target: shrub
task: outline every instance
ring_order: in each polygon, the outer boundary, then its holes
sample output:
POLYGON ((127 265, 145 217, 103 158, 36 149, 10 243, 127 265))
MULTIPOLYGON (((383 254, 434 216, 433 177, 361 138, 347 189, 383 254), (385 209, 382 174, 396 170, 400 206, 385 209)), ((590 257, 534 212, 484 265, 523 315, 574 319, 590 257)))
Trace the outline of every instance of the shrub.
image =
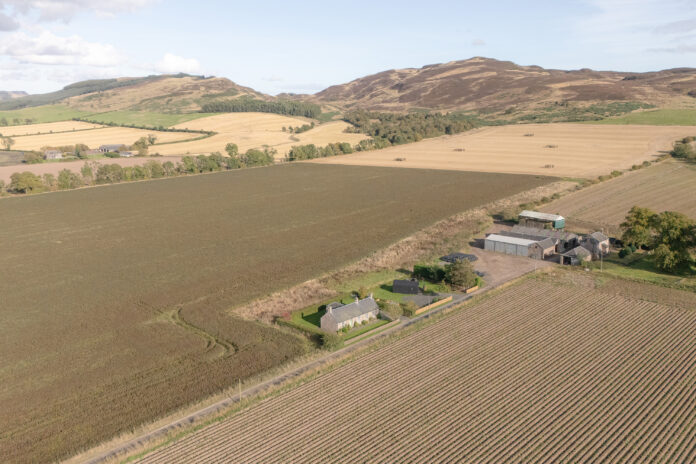
POLYGON ((336 334, 330 333, 323 333, 320 337, 321 346, 326 349, 331 351, 336 350, 342 347, 344 342, 342 337, 336 334))
POLYGON ((412 301, 408 301, 400 305, 404 316, 411 317, 415 316, 416 312, 418 309, 417 305, 413 302, 412 301))
POLYGON ((632 254, 632 251, 630 247, 625 247, 621 249, 619 253, 619 258, 623 259, 624 258, 632 254))
POLYGON ((368 290, 366 287, 362 286, 358 289, 357 294, 357 296, 361 299, 367 298, 368 294, 368 290))
POLYGON ((622 175, 623 173, 621 171, 615 170, 611 172, 611 176, 613 177, 617 177, 622 175))

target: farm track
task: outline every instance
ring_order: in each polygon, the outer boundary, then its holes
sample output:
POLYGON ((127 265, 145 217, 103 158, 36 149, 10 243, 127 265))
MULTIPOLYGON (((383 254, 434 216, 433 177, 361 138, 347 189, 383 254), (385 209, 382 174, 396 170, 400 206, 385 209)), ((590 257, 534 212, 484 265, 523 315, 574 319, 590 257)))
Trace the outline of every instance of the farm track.
POLYGON ((696 313, 652 303, 575 287, 531 280, 510 288, 485 301, 372 352, 315 379, 189 435, 142 458, 143 463, 180 462, 401 462, 574 463, 607 462, 690 462, 696 452, 696 406, 696 346, 690 338, 696 327, 696 313))

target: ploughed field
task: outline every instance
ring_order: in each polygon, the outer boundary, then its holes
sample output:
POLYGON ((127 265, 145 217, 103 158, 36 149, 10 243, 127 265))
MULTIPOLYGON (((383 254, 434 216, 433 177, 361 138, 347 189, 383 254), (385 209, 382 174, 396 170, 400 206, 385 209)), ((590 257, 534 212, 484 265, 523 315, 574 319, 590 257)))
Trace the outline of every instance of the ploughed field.
MULTIPOLYGON (((696 311, 645 301, 615 290, 623 283, 598 289, 542 276, 515 285, 405 337, 399 339, 290 390, 249 406, 245 410, 190 434, 141 458, 142 463, 206 462, 321 463, 327 462, 472 463, 635 463, 644 462, 677 463, 696 462, 696 341, 696 311)), ((676 300, 694 305, 694 294, 670 290, 676 300)))
POLYGON ((620 226, 628 212, 634 206, 647 207, 659 212, 667 210, 680 212, 696 219, 696 165, 672 160, 668 160, 589 187, 573 193, 542 207, 542 211, 558 213, 566 217, 570 226, 579 229, 603 229, 614 234, 620 234, 620 226))
POLYGON ((442 169, 551 175, 556 176, 589 178, 607 174, 616 169, 627 169, 646 160, 651 160, 663 150, 670 150, 674 141, 696 133, 696 126, 617 126, 556 123, 552 124, 531 124, 487 127, 451 136, 440 137, 374 151, 360 152, 349 155, 313 160, 318 163, 442 169))
POLYGON ((230 308, 339 268, 443 218, 481 204, 544 184, 551 178, 422 170, 288 164, 270 167, 132 183, 0 200, 0 268, 4 270, 0 285, 0 454, 2 462, 45 462, 60 458, 187 404, 307 352, 305 339, 274 327, 236 317, 230 308))

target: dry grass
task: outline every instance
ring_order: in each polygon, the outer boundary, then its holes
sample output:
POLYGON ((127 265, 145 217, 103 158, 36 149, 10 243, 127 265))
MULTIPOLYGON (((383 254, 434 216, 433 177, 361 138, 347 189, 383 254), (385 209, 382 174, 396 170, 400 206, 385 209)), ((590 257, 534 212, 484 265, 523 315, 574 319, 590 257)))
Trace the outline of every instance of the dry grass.
POLYGON ((357 356, 354 360, 187 435, 141 458, 142 463, 215 462, 313 463, 344 462, 494 462, 498 463, 599 462, 693 462, 696 457, 696 406, 696 344, 690 336, 696 329, 696 312, 576 285, 569 279, 562 285, 556 283, 557 275, 540 276, 506 288, 431 325, 357 356))
POLYGON ((60 122, 12 126, 4 127, 0 126, 0 133, 4 136, 21 136, 33 134, 46 134, 51 132, 55 133, 98 128, 103 126, 93 124, 79 121, 62 121, 60 122))
POLYGON ((278 149, 278 157, 282 158, 293 145, 300 145, 313 143, 321 146, 335 142, 347 142, 354 144, 366 137, 360 134, 347 134, 342 131, 349 125, 342 121, 331 122, 319 125, 313 129, 300 134, 292 134, 282 131, 282 127, 296 127, 309 124, 310 120, 267 113, 225 113, 180 124, 172 127, 216 131, 218 135, 198 141, 180 143, 156 147, 156 151, 164 155, 200 154, 218 151, 224 153, 225 146, 229 143, 236 143, 241 151, 245 151, 251 148, 259 148, 265 145, 278 149))
POLYGON ((675 139, 696 133, 696 127, 680 126, 607 126, 579 124, 532 124, 483 128, 456 135, 429 139, 416 143, 344 156, 315 160, 320 163, 441 169, 470 171, 542 174, 564 177, 594 177, 619 169, 626 169, 645 160, 653 159, 661 150, 669 150, 675 139), (524 136, 530 132, 535 136, 524 136), (405 161, 394 161, 403 157, 405 161))
POLYGON ((233 316, 229 309, 342 267, 457 212, 547 183, 549 179, 524 176, 292 164, 272 167, 133 183, 0 200, 3 220, 0 241, 9 252, 0 254, 0 268, 9 270, 0 281, 3 309, 0 313, 0 412, 0 453, 5 461, 48 462, 75 452, 227 388, 238 378, 248 378, 301 354, 304 346, 297 338, 272 327, 233 316))
MULTIPOLYGON (((168 142, 190 139, 200 135, 181 132, 163 132, 117 127, 108 127, 110 128, 96 129, 87 131, 69 132, 53 134, 33 135, 15 137, 16 144, 12 146, 14 150, 38 150, 46 146, 63 146, 81 143, 93 148, 97 148, 103 144, 121 144, 130 145, 140 138, 153 134, 157 136, 157 143, 168 142)), ((159 147, 155 146, 150 148, 151 153, 157 151, 159 147)))
POLYGON ((668 160, 646 168, 627 173, 620 177, 594 185, 571 194, 542 207, 542 211, 558 213, 568 218, 569 226, 582 230, 603 228, 611 233, 618 233, 620 224, 624 219, 630 208, 637 205, 660 211, 668 210, 681 212, 696 219, 696 166, 676 161, 668 160))

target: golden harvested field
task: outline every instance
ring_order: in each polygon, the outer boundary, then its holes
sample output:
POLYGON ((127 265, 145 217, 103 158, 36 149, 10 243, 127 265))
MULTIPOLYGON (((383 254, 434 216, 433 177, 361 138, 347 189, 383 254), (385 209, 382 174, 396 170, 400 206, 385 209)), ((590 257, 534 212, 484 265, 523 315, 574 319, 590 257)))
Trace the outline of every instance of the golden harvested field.
POLYGON ((317 145, 324 145, 335 142, 347 142, 354 144, 365 138, 363 134, 347 134, 342 131, 349 125, 342 121, 338 121, 322 124, 306 132, 299 134, 292 134, 282 131, 282 127, 296 127, 308 124, 310 120, 267 113, 226 113, 179 124, 172 128, 216 131, 218 135, 201 140, 154 147, 152 150, 164 155, 205 154, 217 151, 223 153, 226 145, 230 143, 236 143, 242 152, 252 148, 259 148, 266 145, 276 148, 278 152, 278 157, 282 158, 293 145, 300 145, 313 143, 317 145))
POLYGON ((542 211, 558 213, 566 217, 570 227, 583 230, 604 228, 611 233, 619 233, 619 226, 632 206, 648 207, 659 212, 668 210, 681 212, 696 219, 696 166, 673 160, 668 160, 646 168, 627 173, 622 176, 589 187, 565 196, 541 208, 542 211))
POLYGON ((450 136, 424 140, 420 142, 374 151, 356 153, 351 155, 313 160, 320 163, 441 169, 492 172, 539 174, 567 177, 595 177, 619 169, 626 169, 645 160, 650 160, 661 150, 669 150, 676 139, 696 133, 696 126, 613 126, 563 123, 565 124, 537 124, 488 127, 450 136), (397 162, 395 158, 406 158, 397 162))
POLYGON ((223 420, 193 432, 140 458, 142 463, 332 463, 558 463, 696 463, 696 371, 696 313, 569 282, 561 284, 546 276, 524 281, 422 329, 360 356, 348 363, 292 389, 252 405, 223 420))
MULTIPOLYGON (((17 143, 13 146, 13 150, 38 150, 46 146, 63 146, 81 143, 85 144, 91 148, 97 148, 103 144, 121 144, 130 145, 140 138, 153 134, 157 136, 157 143, 191 139, 200 135, 180 132, 163 132, 117 127, 106 128, 83 131, 52 134, 23 136, 14 138, 17 143)), ((157 152, 158 146, 150 147, 150 152, 157 152)))
POLYGON ((0 126, 0 133, 4 136, 22 136, 32 134, 43 134, 72 131, 77 130, 92 129, 102 127, 104 126, 78 121, 62 121, 60 122, 12 126, 4 127, 0 126))

